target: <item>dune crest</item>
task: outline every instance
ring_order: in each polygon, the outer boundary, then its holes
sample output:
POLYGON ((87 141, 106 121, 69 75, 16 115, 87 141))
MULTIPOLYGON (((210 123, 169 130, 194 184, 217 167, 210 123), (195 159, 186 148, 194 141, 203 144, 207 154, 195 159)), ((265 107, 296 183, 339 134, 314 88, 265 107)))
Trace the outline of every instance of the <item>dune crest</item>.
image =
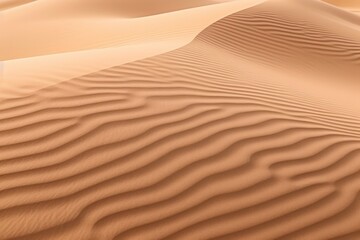
POLYGON ((0 3, 0 11, 9 9, 19 6, 36 1, 37 0, 1 0, 0 3))
POLYGON ((30 28, 17 20, 0 22, 8 29, 7 34, 0 42, 0 57, 3 61, 2 87, 11 87, 13 91, 30 92, 56 83, 106 68, 167 52, 185 45, 190 42, 205 28, 216 21, 235 12, 242 10, 263 2, 265 0, 248 0, 244 1, 225 2, 221 4, 212 5, 149 17, 145 19, 120 20, 111 18, 99 22, 91 18, 84 21, 74 20, 70 26, 63 27, 62 21, 39 21, 30 27, 40 34, 28 36, 24 28, 30 28), (60 29, 57 36, 52 34, 53 29, 60 29), (93 29, 89 23, 99 25, 98 29, 93 29), (92 30, 83 33, 89 26, 92 30), (15 49, 10 47, 14 44, 18 47, 15 49), (26 38, 27 42, 23 44, 22 39, 26 38), (187 19, 192 19, 191 23, 187 19), (20 35, 20 38, 14 37, 20 35))
MULTIPOLYGON (((0 123, 0 232, 3 239, 34 239, 38 240, 83 239, 246 239, 358 239, 360 235, 360 161, 360 107, 353 103, 358 101, 360 52, 359 17, 317 0, 295 0, 291 1, 267 0, 254 5, 238 1, 163 14, 163 18, 184 13, 198 13, 205 9, 225 7, 217 16, 227 14, 208 25, 204 24, 197 36, 185 45, 171 45, 167 51, 144 58, 101 69, 65 80, 66 74, 57 83, 28 91, 1 89, 0 123), (232 13, 227 7, 235 5, 248 6, 232 13)), ((25 58, 22 70, 31 67, 25 58)), ((73 55, 67 59, 86 61, 73 55)), ((36 77, 25 77, 30 84, 36 77)), ((163 43, 171 44, 169 38, 163 38, 163 43)), ((2 57, 11 55, 6 51, 2 57)), ((151 17, 142 19, 149 22, 151 17)), ((100 56, 92 53, 89 57, 100 56)), ((25 53, 19 50, 18 56, 25 53)), ((54 70, 49 77, 56 75, 54 70)))
POLYGON ((12 14, 22 18, 31 18, 38 19, 49 18, 53 19, 60 18, 70 18, 93 17, 102 17, 135 18, 149 16, 192 8, 209 5, 233 1, 234 0, 175 0, 170 2, 165 0, 154 0, 150 1, 144 0, 80 0, 74 1, 70 0, 54 1, 32 0, 2 0, 1 5, 8 6, 17 6, 30 2, 34 3, 21 9, 17 9, 12 14))
POLYGON ((339 7, 352 12, 356 14, 360 14, 360 2, 356 0, 323 0, 326 2, 330 4, 332 4, 339 7))

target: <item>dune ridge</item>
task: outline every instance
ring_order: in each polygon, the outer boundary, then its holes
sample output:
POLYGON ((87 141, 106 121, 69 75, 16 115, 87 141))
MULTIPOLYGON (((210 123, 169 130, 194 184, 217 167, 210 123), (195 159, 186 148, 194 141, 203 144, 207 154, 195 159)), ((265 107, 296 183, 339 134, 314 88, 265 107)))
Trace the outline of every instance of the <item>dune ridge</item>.
POLYGON ((227 16, 207 27, 189 44, 169 52, 79 76, 26 94, 0 99, 0 230, 2 239, 267 239, 359 239, 360 183, 360 108, 353 104, 358 99, 360 38, 356 17, 329 5, 314 0, 290 1, 270 0, 227 16), (328 24, 328 19, 335 19, 331 28, 328 24))
POLYGON ((360 15, 360 3, 359 1, 347 0, 342 1, 334 0, 326 0, 324 1, 330 4, 334 5, 345 10, 353 13, 358 15, 359 13, 360 15))
MULTIPOLYGON (((57 1, 27 0, 3 0, 0 3, 0 7, 8 9, 17 6, 22 6, 23 8, 14 11, 21 12, 22 17, 45 18, 70 17, 78 18, 88 15, 108 17, 134 18, 150 16, 165 13, 203 6, 231 1, 232 0, 195 0, 197 1, 184 0, 180 1, 176 0, 171 2, 163 0, 154 0, 150 2, 145 0, 120 0, 116 1, 110 0, 87 0, 89 1, 79 0, 74 2, 69 0, 57 1), (26 3, 32 3, 30 6, 26 3)), ((19 13, 14 14, 20 16, 19 13)))
POLYGON ((25 4, 33 2, 35 0, 3 0, 1 1, 0 2, 0 11, 9 9, 19 6, 21 6, 25 4))
POLYGON ((192 41, 199 32, 214 22, 228 15, 255 5, 265 0, 246 0, 229 2, 225 1, 221 4, 211 5, 147 17, 146 19, 138 18, 125 20, 111 17, 67 19, 72 22, 64 27, 63 21, 67 17, 59 17, 54 19, 46 18, 32 22, 33 16, 28 19, 24 19, 23 12, 33 13, 32 8, 26 9, 17 9, 7 13, 0 21, 0 28, 4 29, 0 34, 0 59, 3 66, 0 85, 3 89, 7 88, 6 98, 15 94, 21 97, 25 94, 59 82, 111 67, 164 53, 181 47, 192 41), (29 34, 28 29, 32 29, 38 34, 29 34), (27 39, 25 45, 21 39, 27 39), (52 34, 55 28, 57 35, 52 34), (15 50, 11 45, 17 45, 15 50), (21 22, 28 22, 26 26, 21 22), (188 19, 194 20, 189 23, 188 19))

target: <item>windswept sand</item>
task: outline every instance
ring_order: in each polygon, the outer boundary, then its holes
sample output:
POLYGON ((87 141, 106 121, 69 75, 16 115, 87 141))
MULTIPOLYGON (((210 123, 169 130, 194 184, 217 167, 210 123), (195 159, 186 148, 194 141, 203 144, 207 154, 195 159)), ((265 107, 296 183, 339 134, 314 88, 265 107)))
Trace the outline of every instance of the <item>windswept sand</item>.
POLYGON ((0 3, 0 10, 5 10, 20 6, 21 6, 27 3, 33 2, 35 0, 1 0, 0 3))
MULTIPOLYGON (((359 100, 360 78, 360 18, 351 12, 317 0, 294 0, 234 1, 208 5, 211 1, 164 2, 158 10, 154 5, 145 14, 143 9, 129 10, 128 20, 95 16, 77 19, 74 9, 81 9, 85 1, 79 1, 71 8, 71 1, 40 0, 0 12, 9 20, 1 22, 10 35, 1 40, 2 80, 0 101, 0 239, 72 240, 141 239, 243 239, 247 240, 288 239, 348 239, 360 239, 360 110, 359 100), (66 19, 57 16, 29 21, 35 32, 26 43, 21 41, 23 22, 17 17, 34 14, 38 6, 52 6, 65 4, 70 10, 66 19), (75 23, 56 35, 50 35, 52 26, 60 26, 62 21, 75 23), (20 47, 12 50, 6 47, 12 40, 20 47), (90 22, 94 31, 79 30, 90 22), (114 34, 114 46, 108 40, 112 30, 114 34), (42 37, 49 39, 36 46, 36 41, 42 37), (151 22, 159 28, 147 28, 151 22), (121 31, 114 28, 119 23, 121 31), (196 5, 181 5, 188 2, 196 5)), ((120 6, 130 1, 112 1, 120 6)), ((102 7, 111 9, 109 0, 102 7)))
MULTIPOLYGON (((68 18, 66 12, 61 16, 53 17, 49 15, 40 21, 32 21, 36 16, 37 5, 32 8, 32 4, 27 5, 27 9, 23 9, 25 6, 2 12, 2 21, 0 21, 0 29, 5 29, 0 35, 0 60, 3 66, 1 86, 6 87, 16 85, 14 91, 23 93, 28 92, 69 79, 111 67, 152 56, 167 52, 185 45, 190 42, 205 28, 223 17, 260 3, 265 0, 248 0, 244 1, 224 2, 223 4, 209 5, 202 7, 142 18, 126 19, 112 16, 106 17, 97 17, 89 16, 85 18, 68 18), (25 19, 25 13, 33 15, 25 19), (64 22, 72 23, 64 25, 64 22), (54 28, 57 34, 53 34, 54 28)), ((50 4, 55 1, 40 1, 50 4)))
POLYGON ((327 2, 334 5, 344 9, 352 12, 356 14, 360 14, 360 1, 356 0, 326 0, 326 2, 327 2))

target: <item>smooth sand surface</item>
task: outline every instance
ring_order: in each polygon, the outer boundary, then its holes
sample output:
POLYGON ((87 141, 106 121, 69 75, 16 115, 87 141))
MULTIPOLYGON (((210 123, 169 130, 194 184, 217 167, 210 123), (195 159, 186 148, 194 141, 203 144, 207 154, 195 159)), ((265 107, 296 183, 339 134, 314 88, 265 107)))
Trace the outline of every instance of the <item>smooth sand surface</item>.
POLYGON ((360 1, 356 0, 324 0, 327 2, 334 5, 339 7, 352 12, 356 14, 360 14, 360 1))
MULTIPOLYGON (((39 19, 28 24, 39 24, 38 34, 22 45, 19 37, 22 20, 2 22, 3 26, 12 26, 11 35, 3 40, 9 44, 12 37, 19 48, 1 50, 3 76, 0 97, 0 239, 73 240, 142 239, 243 239, 247 240, 328 239, 360 239, 360 108, 359 104, 360 74, 360 18, 351 12, 317 0, 278 0, 250 1, 234 1, 187 9, 174 3, 178 10, 172 8, 163 14, 133 18, 142 26, 155 22, 166 29, 141 28, 137 30, 138 37, 123 41, 114 28, 114 46, 98 44, 112 35, 103 36, 106 25, 113 23, 100 17, 61 20, 39 19), (62 20, 75 23, 69 29, 69 37, 63 32, 57 36, 67 40, 56 42, 56 38, 50 34, 51 24, 60 24, 62 20), (99 24, 93 33, 84 28, 77 36, 76 27, 85 26, 86 22, 99 24), (48 38, 47 44, 33 45, 41 37, 48 38), (158 39, 159 30, 170 35, 158 39), (158 19, 179 19, 174 22, 163 22, 158 19), (210 16, 199 25, 200 16, 210 16), (76 38, 96 33, 92 38, 76 38), (193 30, 175 32, 177 28, 193 30), (8 62, 11 70, 6 74, 8 62)), ((8 13, 29 10, 34 2, 2 11, 8 13)), ((128 21, 129 26, 124 34, 131 34, 133 21, 128 21)), ((44 4, 62 1, 38 0, 44 4)), ((156 13, 168 9, 165 3, 156 13)))
POLYGON ((0 0, 0 11, 6 10, 9 9, 16 7, 21 6, 27 3, 33 2, 35 0, 0 0))

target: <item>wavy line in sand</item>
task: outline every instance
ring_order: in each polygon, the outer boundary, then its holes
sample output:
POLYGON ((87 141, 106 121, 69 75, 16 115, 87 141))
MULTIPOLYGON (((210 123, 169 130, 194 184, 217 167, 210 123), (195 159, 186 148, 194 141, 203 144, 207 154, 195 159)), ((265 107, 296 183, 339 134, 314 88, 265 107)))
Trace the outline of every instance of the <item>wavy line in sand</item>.
MULTIPOLYGON (((197 39, 187 46, 169 53, 76 78, 38 91, 23 97, 6 99, 1 106, 1 150, 5 154, 1 156, 0 231, 5 239, 207 239, 215 238, 228 239, 292 239, 306 236, 321 239, 358 236, 360 166, 357 162, 359 147, 359 116, 357 111, 347 111, 346 106, 318 96, 317 85, 322 85, 323 89, 332 89, 331 84, 311 78, 313 88, 304 93, 297 90, 296 72, 293 79, 277 74, 283 63, 303 50, 303 57, 313 56, 319 59, 328 58, 351 69, 358 64, 357 36, 351 37, 341 30, 337 37, 318 22, 316 26, 303 22, 297 25, 287 14, 274 16, 263 11, 279 12, 277 1, 273 0, 264 4, 228 17, 207 28, 197 39), (257 49, 249 42, 231 40, 240 36, 246 36, 259 43, 257 49), (306 32, 303 37, 293 41, 300 31, 306 32), (319 45, 313 45, 321 36, 324 41, 319 45), (289 49, 278 51, 290 42, 289 49), (257 30, 248 31, 250 25, 257 30)), ((321 60, 318 67, 330 64, 321 60)), ((349 92, 346 101, 353 101, 349 92)), ((307 71, 304 64, 300 70, 307 71)), ((295 6, 289 3, 289 10, 295 6)), ((353 86, 349 80, 346 85, 353 86)))

